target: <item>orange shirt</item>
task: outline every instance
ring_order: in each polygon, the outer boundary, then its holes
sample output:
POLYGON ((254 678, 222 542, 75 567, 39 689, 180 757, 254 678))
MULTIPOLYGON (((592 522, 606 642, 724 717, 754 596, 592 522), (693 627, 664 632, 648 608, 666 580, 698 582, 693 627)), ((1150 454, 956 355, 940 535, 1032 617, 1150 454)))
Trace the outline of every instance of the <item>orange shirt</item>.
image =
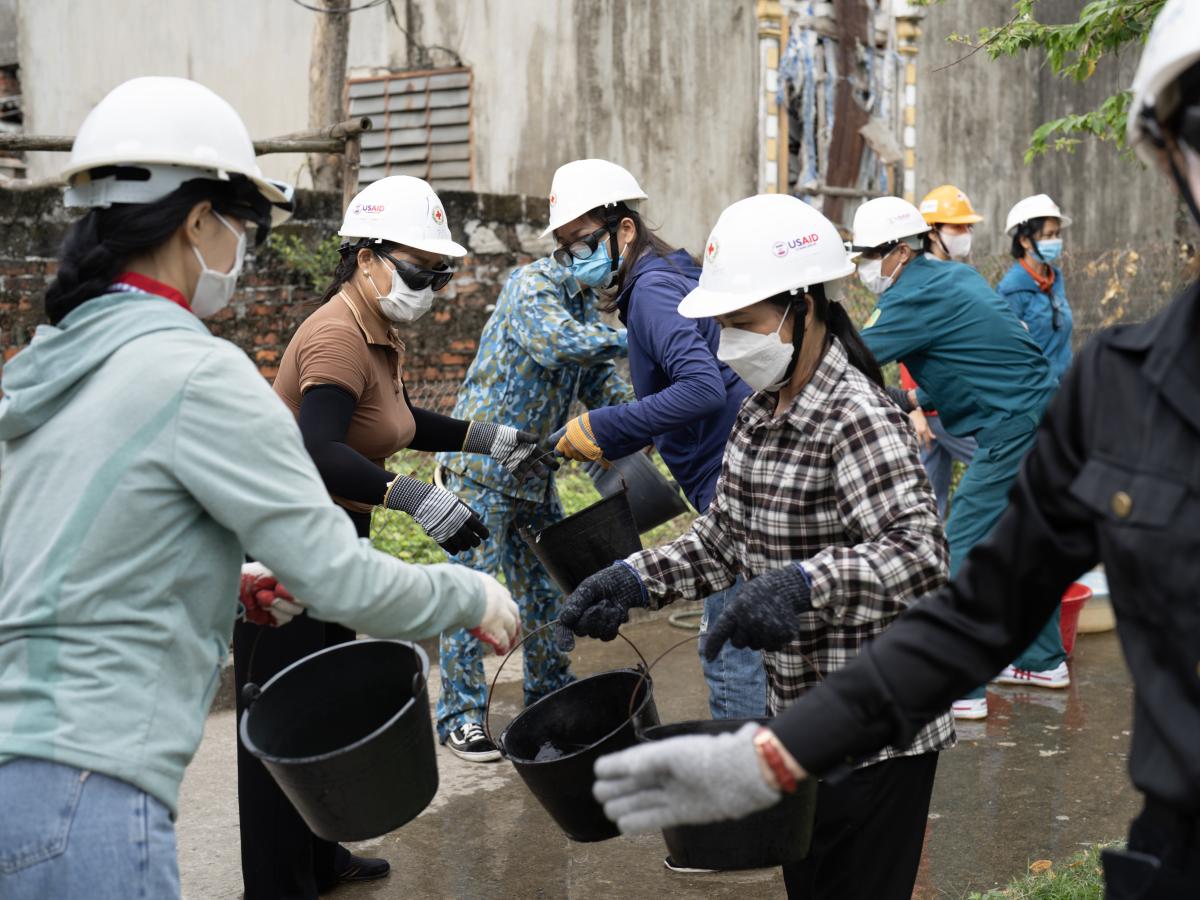
MULTIPOLYGON (((413 415, 405 400, 398 354, 405 348, 376 303, 361 296, 353 287, 347 287, 307 318, 297 330, 284 353, 273 388, 297 417, 304 392, 317 385, 335 385, 355 396, 356 406, 344 443, 382 467, 391 455, 410 444, 416 429, 413 415)), ((371 512, 372 505, 334 497, 336 503, 353 512, 371 512)))

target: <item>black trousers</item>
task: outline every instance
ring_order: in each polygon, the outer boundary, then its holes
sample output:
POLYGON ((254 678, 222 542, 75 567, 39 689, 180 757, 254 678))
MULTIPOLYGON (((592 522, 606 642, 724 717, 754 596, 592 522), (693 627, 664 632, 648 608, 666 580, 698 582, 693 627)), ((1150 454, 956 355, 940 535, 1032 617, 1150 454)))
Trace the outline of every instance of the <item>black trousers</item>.
MULTIPOLYGON (((345 867, 350 852, 334 843, 324 841, 312 833, 260 761, 253 757, 238 740, 237 754, 239 818, 244 900, 314 900, 337 885, 337 873, 345 867)), ((250 681, 260 685, 287 666, 316 651, 356 639, 354 630, 304 616, 298 617, 282 628, 271 628, 240 622, 235 625, 233 644, 238 720, 244 710, 241 694, 243 686, 250 681)), ((369 534, 370 516, 351 516, 361 537, 369 534)))
POLYGON ((918 871, 938 757, 937 751, 919 755, 894 758, 860 769, 832 785, 822 781, 819 789, 812 847, 808 859, 782 868, 788 897, 797 900, 910 900, 918 871))
POLYGON ((1126 850, 1104 850, 1102 856, 1107 900, 1174 900, 1180 898, 1200 896, 1200 819, 1182 815, 1154 798, 1147 798, 1143 811, 1131 824, 1126 850))

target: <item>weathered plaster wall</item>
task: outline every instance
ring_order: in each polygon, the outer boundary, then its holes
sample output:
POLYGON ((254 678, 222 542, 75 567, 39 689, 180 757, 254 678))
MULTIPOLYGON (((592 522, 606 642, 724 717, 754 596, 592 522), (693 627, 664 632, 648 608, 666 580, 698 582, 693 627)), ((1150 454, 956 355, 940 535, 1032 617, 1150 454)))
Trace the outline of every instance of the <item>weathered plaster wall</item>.
MULTIPOLYGON (((969 48, 945 41, 951 33, 974 35, 982 26, 1001 24, 1012 16, 1012 0, 949 0, 929 8, 922 25, 917 86, 917 198, 940 183, 951 182, 965 190, 986 220, 975 232, 978 259, 995 256, 980 267, 996 269, 1011 244, 1003 229, 1007 212, 1016 201, 1033 193, 1048 192, 1075 221, 1065 234, 1067 290, 1075 311, 1077 339, 1083 340, 1097 327, 1117 320, 1146 318, 1165 302, 1178 281, 1182 266, 1176 241, 1176 208, 1169 180, 1133 161, 1122 159, 1113 145, 1088 140, 1073 153, 1052 153, 1026 166, 1023 157, 1030 135, 1043 121, 1092 108, 1111 93, 1129 86, 1141 49, 1135 47, 1116 64, 1101 67, 1091 79, 1079 85, 1056 77, 1034 56, 992 61, 984 51, 968 56, 969 48)), ((1038 15, 1050 23, 1076 19, 1081 4, 1072 0, 1044 0, 1038 15)))

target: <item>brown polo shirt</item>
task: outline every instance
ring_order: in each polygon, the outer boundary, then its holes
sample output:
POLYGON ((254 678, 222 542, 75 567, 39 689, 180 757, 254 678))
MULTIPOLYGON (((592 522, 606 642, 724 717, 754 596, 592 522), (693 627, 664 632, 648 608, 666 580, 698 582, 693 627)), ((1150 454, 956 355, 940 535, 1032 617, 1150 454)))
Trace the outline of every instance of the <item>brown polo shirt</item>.
MULTIPOLYGON (((383 468, 389 457, 410 444, 415 432, 415 420, 404 398, 399 356, 404 347, 376 303, 362 296, 350 285, 309 316, 296 331, 285 352, 273 388, 297 417, 303 393, 317 385, 335 385, 353 394, 357 403, 344 443, 383 468)), ((352 512, 370 512, 373 505, 334 497, 334 501, 352 512)))

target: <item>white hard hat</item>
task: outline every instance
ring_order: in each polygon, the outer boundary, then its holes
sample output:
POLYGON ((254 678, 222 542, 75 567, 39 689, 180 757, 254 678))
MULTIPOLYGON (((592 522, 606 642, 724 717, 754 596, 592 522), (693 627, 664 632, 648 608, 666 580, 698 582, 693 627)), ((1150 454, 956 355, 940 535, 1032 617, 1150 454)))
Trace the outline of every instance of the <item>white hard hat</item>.
POLYGON ((929 232, 930 227, 916 206, 898 197, 886 196, 869 200, 858 207, 853 220, 853 258, 863 251, 929 232))
POLYGON ((1177 98, 1170 89, 1182 74, 1200 61, 1200 4, 1193 0, 1169 0, 1155 19, 1132 84, 1133 97, 1128 111, 1126 140, 1146 163, 1153 163, 1155 144, 1147 139, 1147 116, 1160 122, 1172 112, 1177 98))
POLYGON ((699 286, 688 294, 679 305, 679 314, 693 319, 725 314, 790 290, 802 290, 848 276, 855 271, 836 227, 814 208, 796 197, 783 194, 763 194, 741 200, 723 210, 706 243, 699 286))
POLYGON ((388 176, 369 185, 357 194, 350 202, 339 234, 344 237, 383 240, 443 256, 460 257, 467 255, 467 249, 452 240, 445 212, 440 200, 429 184, 423 180, 412 176, 388 176))
POLYGON ((72 145, 70 159, 62 174, 68 185, 64 200, 67 206, 105 207, 113 203, 149 203, 166 196, 187 181, 199 178, 227 181, 234 175, 245 176, 273 206, 270 215, 276 224, 289 216, 291 205, 291 185, 264 178, 256 162, 253 145, 242 119, 229 103, 202 84, 179 77, 151 76, 128 80, 110 91, 87 115, 72 145), (130 170, 141 170, 136 177, 129 177, 130 170))
POLYGON ((602 159, 585 159, 574 161, 559 167, 553 176, 549 201, 550 214, 549 224, 540 236, 545 237, 561 226, 596 208, 624 202, 632 207, 635 201, 646 199, 646 195, 632 174, 617 164, 602 159))
POLYGON ((1014 234, 1018 226, 1033 219, 1049 217, 1059 218, 1060 222, 1060 227, 1064 228, 1071 224, 1072 219, 1064 215, 1057 204, 1047 194, 1037 194, 1023 199, 1017 202, 1008 213, 1005 229, 1010 236, 1014 234))

